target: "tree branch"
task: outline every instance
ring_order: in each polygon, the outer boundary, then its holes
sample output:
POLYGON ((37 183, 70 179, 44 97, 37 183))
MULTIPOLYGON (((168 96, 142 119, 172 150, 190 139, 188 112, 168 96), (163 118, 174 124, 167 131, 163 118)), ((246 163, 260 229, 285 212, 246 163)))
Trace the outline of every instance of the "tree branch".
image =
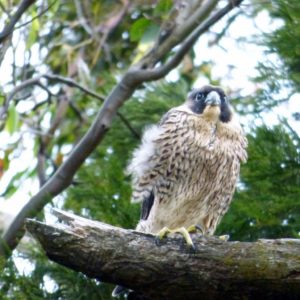
POLYGON ((32 4, 36 2, 36 0, 23 0, 20 4, 17 10, 10 20, 4 28, 0 34, 0 44, 4 42, 7 37, 12 33, 16 24, 19 20, 23 14, 32 4))
POLYGON ((82 27, 86 32, 89 35, 93 38, 95 38, 95 35, 94 26, 90 26, 89 22, 84 15, 84 14, 81 3, 79 0, 74 0, 75 6, 76 7, 76 11, 78 19, 79 22, 82 27))
POLYGON ((244 242, 225 242, 216 237, 202 237, 198 235, 192 236, 197 250, 193 254, 187 249, 181 236, 169 237, 162 241, 160 245, 156 245, 154 235, 119 228, 106 224, 86 219, 58 210, 52 211, 62 223, 56 224, 47 224, 32 220, 27 220, 26 226, 29 231, 41 244, 50 259, 74 270, 79 271, 92 278, 116 284, 120 284, 135 291, 129 299, 284 299, 297 299, 300 295, 300 263, 299 259, 300 241, 295 239, 261 240, 254 243, 244 242))
POLYGON ((158 47, 155 47, 138 63, 142 66, 147 66, 152 67, 159 61, 173 48, 177 45, 181 43, 190 33, 208 17, 217 4, 219 0, 208 0, 204 1, 198 0, 194 3, 185 4, 187 7, 179 9, 177 18, 174 21, 170 20, 173 25, 163 42, 158 45, 158 47))
POLYGON ((29 20, 19 25, 14 28, 16 30, 28 25, 29 24, 33 22, 35 20, 39 18, 49 11, 54 5, 55 4, 57 0, 54 0, 54 1, 50 3, 48 7, 47 7, 35 16, 29 20))
POLYGON ((41 76, 51 81, 63 83, 71 87, 74 87, 80 90, 86 94, 91 96, 101 101, 103 101, 105 100, 105 96, 99 94, 81 85, 72 79, 70 78, 57 75, 53 74, 45 74, 41 76))
MULTIPOLYGON (((50 200, 61 192, 71 184, 73 177, 75 173, 91 153, 102 140, 109 128, 119 108, 125 101, 131 97, 137 87, 145 81, 161 78, 169 71, 177 65, 179 61, 190 48, 192 44, 196 41, 196 35, 194 39, 189 39, 190 46, 187 41, 182 47, 186 47, 179 52, 173 58, 177 64, 170 64, 160 73, 149 76, 150 72, 155 72, 159 68, 152 70, 141 70, 142 65, 139 64, 131 67, 107 97, 93 123, 87 132, 78 144, 74 148, 70 155, 58 169, 54 175, 46 182, 36 195, 34 195, 18 214, 4 235, 0 245, 0 255, 9 256, 12 249, 17 246, 19 239, 24 235, 24 223, 26 218, 35 216, 50 200), (149 72, 146 78, 141 76, 143 74, 149 72)), ((164 46, 164 52, 161 47, 167 43, 168 38, 163 44, 157 47, 157 51, 152 51, 152 58, 155 62, 161 57, 167 54, 170 49, 164 46)), ((195 22, 185 33, 192 36, 195 34, 194 29, 200 30, 198 25, 200 20, 194 20, 195 22)), ((230 0, 225 11, 228 12, 243 0, 230 0)), ((218 17, 218 12, 215 16, 211 17, 208 22, 207 28, 217 22, 225 13, 218 17)), ((180 44, 181 40, 174 34, 171 35, 175 41, 172 45, 180 44)), ((220 12, 224 11, 221 8, 220 12)), ((180 24, 184 27, 186 25, 180 24)))
MULTIPOLYGON (((74 80, 70 78, 57 75, 53 74, 43 74, 27 80, 23 82, 19 85, 14 88, 7 96, 2 107, 0 107, 0 121, 3 121, 6 117, 10 101, 12 100, 15 95, 24 89, 34 85, 38 86, 45 90, 49 95, 51 95, 50 91, 43 85, 41 84, 40 79, 43 78, 47 79, 49 81, 60 82, 69 86, 74 87, 78 89, 88 95, 102 102, 101 103, 105 100, 105 96, 99 94, 94 91, 89 89, 78 83, 74 80)), ((118 116, 124 124, 129 130, 135 138, 140 138, 139 133, 133 128, 128 120, 120 112, 116 112, 118 116)), ((36 105, 33 110, 37 108, 40 105, 36 105)))
POLYGON ((179 65, 183 58, 190 50, 199 37, 209 29, 213 25, 217 22, 235 7, 240 5, 243 0, 233 0, 229 1, 228 5, 221 9, 206 21, 198 26, 191 35, 186 38, 182 43, 180 47, 170 59, 163 65, 159 67, 153 69, 136 71, 135 74, 136 77, 140 78, 140 80, 147 81, 156 80, 166 75, 173 69, 179 65))
POLYGON ((24 81, 19 85, 14 88, 5 98, 4 104, 3 105, 0 109, 0 121, 2 121, 5 119, 9 105, 10 102, 17 93, 24 89, 34 85, 41 85, 40 82, 41 76, 37 76, 37 77, 32 78, 24 81))
MULTIPOLYGON (((105 100, 105 96, 99 94, 79 84, 70 78, 67 78, 62 76, 51 74, 46 74, 41 76, 51 81, 54 81, 61 82, 68 85, 69 86, 77 88, 86 94, 102 102, 105 100)), ((132 134, 132 135, 137 138, 141 138, 138 132, 133 128, 128 120, 119 112, 117 112, 117 115, 132 134)))

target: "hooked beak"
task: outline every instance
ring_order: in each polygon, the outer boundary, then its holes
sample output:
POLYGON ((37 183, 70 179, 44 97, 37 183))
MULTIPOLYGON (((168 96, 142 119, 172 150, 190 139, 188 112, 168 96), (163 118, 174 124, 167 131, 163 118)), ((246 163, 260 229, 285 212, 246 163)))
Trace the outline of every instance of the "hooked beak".
POLYGON ((207 96, 205 100, 205 103, 208 105, 213 106, 217 106, 221 104, 221 100, 219 94, 215 91, 211 91, 207 96))

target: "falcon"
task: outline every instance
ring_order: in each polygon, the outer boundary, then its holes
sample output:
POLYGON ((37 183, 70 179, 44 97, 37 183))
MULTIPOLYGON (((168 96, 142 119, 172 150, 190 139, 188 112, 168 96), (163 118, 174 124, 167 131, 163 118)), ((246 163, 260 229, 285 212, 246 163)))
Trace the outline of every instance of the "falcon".
POLYGON ((199 228, 204 235, 213 235, 217 226, 229 207, 240 171, 240 163, 247 161, 247 140, 240 125, 236 119, 229 101, 222 88, 208 85, 198 89, 191 90, 183 104, 168 111, 163 117, 158 125, 154 125, 146 129, 143 136, 141 145, 134 151, 132 159, 128 167, 128 171, 132 176, 132 183, 133 187, 132 202, 142 202, 141 217, 136 229, 143 232, 155 234, 160 239, 172 232, 180 232, 184 237, 188 245, 193 247, 193 243, 189 233, 199 228))

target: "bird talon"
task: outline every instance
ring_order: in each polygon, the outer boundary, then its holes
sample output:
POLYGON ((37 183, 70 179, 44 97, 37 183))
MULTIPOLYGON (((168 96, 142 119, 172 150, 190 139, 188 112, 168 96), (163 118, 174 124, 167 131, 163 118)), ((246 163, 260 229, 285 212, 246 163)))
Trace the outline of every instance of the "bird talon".
POLYGON ((204 231, 205 232, 203 228, 203 227, 198 224, 194 226, 196 227, 196 229, 201 232, 202 235, 204 235, 204 231))
POLYGON ((165 237, 170 233, 181 233, 186 242, 189 248, 195 251, 195 247, 188 230, 187 229, 183 227, 175 229, 172 230, 166 227, 165 227, 159 231, 155 239, 156 244, 159 245, 161 240, 165 237))
POLYGON ((188 249, 190 253, 196 253, 196 248, 194 244, 194 243, 190 244, 187 244, 188 249))
POLYGON ((155 238, 155 244, 158 246, 162 245, 161 244, 162 239, 168 235, 170 232, 171 234, 171 230, 169 228, 165 227, 164 228, 160 230, 157 234, 155 238))
POLYGON ((160 246, 161 244, 161 240, 157 235, 155 238, 155 242, 156 246, 160 246))
POLYGON ((230 237, 229 235, 222 235, 218 237, 220 238, 219 239, 223 241, 228 241, 230 237))
POLYGON ((192 225, 187 228, 187 231, 190 233, 197 233, 195 232, 200 231, 201 234, 204 235, 204 230, 202 226, 198 224, 194 224, 196 225, 192 225))

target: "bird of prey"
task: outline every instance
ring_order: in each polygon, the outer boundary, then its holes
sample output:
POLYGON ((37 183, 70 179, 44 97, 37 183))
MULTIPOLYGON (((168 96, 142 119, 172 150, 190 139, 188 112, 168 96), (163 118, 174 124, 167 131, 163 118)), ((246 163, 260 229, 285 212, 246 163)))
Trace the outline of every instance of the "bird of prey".
POLYGON ((152 126, 145 130, 141 145, 134 151, 132 160, 127 168, 132 177, 133 191, 132 202, 142 202, 141 217, 136 229, 143 232, 156 234, 160 239, 170 232, 181 232, 189 245, 194 246, 189 233, 199 227, 204 235, 213 235, 219 222, 228 209, 234 192, 240 169, 241 162, 245 162, 247 158, 247 140, 241 127, 235 117, 228 99, 223 90, 219 87, 208 85, 198 89, 192 90, 188 95, 185 103, 168 111, 163 117, 158 125, 152 126))

